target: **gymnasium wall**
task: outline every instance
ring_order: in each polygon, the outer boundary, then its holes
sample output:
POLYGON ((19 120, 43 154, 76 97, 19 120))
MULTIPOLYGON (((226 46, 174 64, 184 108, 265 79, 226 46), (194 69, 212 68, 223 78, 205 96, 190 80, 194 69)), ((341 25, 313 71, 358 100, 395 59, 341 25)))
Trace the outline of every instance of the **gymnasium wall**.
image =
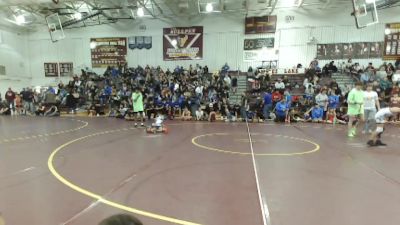
POLYGON ((6 75, 0 75, 0 92, 2 96, 2 99, 4 99, 4 95, 8 87, 15 87, 18 89, 29 86, 31 82, 30 78, 31 76, 28 69, 29 67, 29 63, 27 59, 28 46, 27 45, 27 36, 22 34, 15 33, 5 29, 0 28, 0 65, 5 67, 6 71, 6 75))
MULTIPOLYGON (((187 66, 198 63, 202 65, 207 64, 211 70, 219 69, 226 61, 232 69, 239 69, 245 72, 249 66, 258 66, 260 62, 243 62, 243 42, 245 38, 270 37, 275 37, 275 48, 279 50, 279 68, 290 68, 299 63, 306 65, 316 56, 316 45, 308 44, 310 37, 315 37, 319 43, 352 42, 362 41, 369 42, 384 40, 384 22, 400 22, 400 15, 397 8, 380 11, 381 23, 358 31, 355 27, 354 18, 350 16, 351 8, 344 9, 330 10, 328 14, 321 10, 299 11, 294 10, 276 11, 278 18, 278 25, 276 34, 256 35, 244 35, 244 17, 232 15, 216 16, 211 14, 203 19, 183 21, 176 24, 168 24, 159 20, 147 19, 114 24, 77 29, 66 30, 66 39, 56 43, 52 43, 46 30, 29 34, 28 39, 30 66, 33 85, 44 85, 53 84, 58 81, 53 78, 44 78, 43 62, 73 62, 76 72, 85 67, 91 67, 89 40, 94 37, 106 37, 153 36, 153 47, 149 50, 128 50, 127 60, 130 66, 143 65, 159 65, 165 68, 173 68, 177 65, 187 66), (204 26, 203 60, 183 61, 163 61, 162 50, 162 28, 177 26, 191 26, 200 25, 204 26), (287 15, 294 16, 294 20, 288 23, 284 20, 287 15), (138 29, 139 25, 146 25, 146 32, 138 29)), ((376 65, 382 63, 380 59, 355 60, 363 64, 371 61, 376 65)), ((103 72, 103 69, 97 69, 96 72, 103 72)))

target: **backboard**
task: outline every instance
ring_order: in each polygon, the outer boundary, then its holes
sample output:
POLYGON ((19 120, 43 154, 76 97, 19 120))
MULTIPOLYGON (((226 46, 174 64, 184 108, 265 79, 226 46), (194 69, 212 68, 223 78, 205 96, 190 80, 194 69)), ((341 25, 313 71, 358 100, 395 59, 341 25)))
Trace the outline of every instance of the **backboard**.
POLYGON ((65 38, 65 36, 61 22, 60 18, 57 12, 46 17, 46 21, 48 26, 49 32, 52 42, 56 42, 65 38))
POLYGON ((376 0, 352 0, 354 10, 352 14, 355 18, 357 28, 360 29, 371 25, 376 24, 379 22, 377 10, 376 5, 376 0))

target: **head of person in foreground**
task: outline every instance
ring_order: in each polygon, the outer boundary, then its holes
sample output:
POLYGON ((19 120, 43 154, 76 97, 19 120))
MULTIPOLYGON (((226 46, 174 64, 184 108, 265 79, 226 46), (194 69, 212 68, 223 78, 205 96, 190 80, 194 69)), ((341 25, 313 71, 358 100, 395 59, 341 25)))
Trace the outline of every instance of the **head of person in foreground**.
POLYGON ((100 222, 99 225, 143 225, 143 223, 132 215, 124 214, 118 214, 109 217, 100 222))

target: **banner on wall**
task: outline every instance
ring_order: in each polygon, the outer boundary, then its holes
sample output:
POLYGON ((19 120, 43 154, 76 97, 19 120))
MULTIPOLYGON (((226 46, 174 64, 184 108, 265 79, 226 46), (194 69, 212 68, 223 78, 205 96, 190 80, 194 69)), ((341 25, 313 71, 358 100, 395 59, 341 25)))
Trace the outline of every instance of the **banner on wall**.
POLYGON ((63 77, 69 76, 73 76, 73 63, 71 62, 60 62, 59 65, 60 76, 63 77))
POLYGON ((259 38, 255 39, 245 39, 244 42, 244 50, 257 50, 265 48, 274 48, 274 38, 259 38))
POLYGON ((117 66, 126 63, 127 47, 127 39, 122 37, 117 37, 113 38, 91 38, 90 41, 91 51, 92 67, 95 68, 113 66, 117 66))
POLYGON ((272 48, 268 48, 268 49, 244 51, 243 60, 246 62, 253 62, 257 61, 259 62, 271 60, 278 60, 278 56, 276 50, 272 48))
POLYGON ((45 77, 58 77, 59 75, 58 67, 58 63, 50 62, 46 62, 48 63, 44 63, 44 67, 45 77))
POLYGON ((178 60, 197 60, 203 58, 203 26, 195 26, 193 27, 187 27, 165 28, 163 30, 163 56, 165 61, 178 60))
POLYGON ((251 17, 246 17, 245 22, 245 34, 253 34, 272 33, 276 33, 277 17, 278 16, 274 15, 272 16, 251 17))
POLYGON ((385 29, 384 50, 383 56, 384 60, 392 60, 399 59, 400 57, 400 23, 388 23, 390 24, 386 24, 385 29))
POLYGON ((357 59, 378 58, 382 57, 382 50, 383 52, 382 45, 384 43, 378 42, 359 42, 355 43, 345 43, 323 44, 317 44, 317 59, 323 60, 346 59, 350 58, 357 59))
POLYGON ((277 59, 277 56, 274 47, 274 38, 258 38, 256 39, 245 39, 244 42, 244 51, 243 60, 247 62, 254 61, 260 61, 273 60, 277 59))
POLYGON ((132 37, 128 37, 128 45, 129 49, 133 49, 132 50, 137 48, 138 49, 151 49, 152 47, 152 37, 150 36, 130 36, 132 37))

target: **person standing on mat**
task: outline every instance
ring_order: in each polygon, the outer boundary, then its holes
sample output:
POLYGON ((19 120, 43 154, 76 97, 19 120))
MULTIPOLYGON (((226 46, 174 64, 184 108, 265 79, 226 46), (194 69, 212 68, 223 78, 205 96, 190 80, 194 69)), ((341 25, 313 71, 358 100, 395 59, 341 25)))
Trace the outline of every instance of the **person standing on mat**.
POLYGON ((382 143, 381 140, 381 136, 384 131, 384 126, 390 118, 400 113, 400 108, 398 107, 390 107, 392 108, 386 107, 388 108, 383 108, 378 111, 375 116, 376 130, 372 133, 368 142, 366 143, 370 146, 386 146, 386 144, 382 143))
POLYGON ((380 105, 378 96, 377 92, 373 91, 373 86, 370 82, 367 86, 366 90, 364 93, 364 112, 365 124, 364 128, 363 133, 372 133, 371 126, 371 122, 372 124, 375 120, 375 116, 376 112, 380 110, 380 105))
MULTIPOLYGON (((141 89, 137 87, 135 90, 136 91, 132 93, 132 99, 133 111, 136 118, 140 118, 141 124, 141 126, 144 126, 143 121, 144 104, 143 103, 143 96, 140 90, 141 89)), ((137 122, 135 122, 135 126, 138 126, 137 122)))
POLYGON ((348 137, 353 137, 356 135, 357 131, 357 126, 359 122, 359 120, 363 121, 364 119, 364 93, 362 89, 363 84, 360 82, 355 83, 355 88, 352 89, 348 95, 347 101, 348 105, 348 113, 349 117, 348 128, 348 137))

